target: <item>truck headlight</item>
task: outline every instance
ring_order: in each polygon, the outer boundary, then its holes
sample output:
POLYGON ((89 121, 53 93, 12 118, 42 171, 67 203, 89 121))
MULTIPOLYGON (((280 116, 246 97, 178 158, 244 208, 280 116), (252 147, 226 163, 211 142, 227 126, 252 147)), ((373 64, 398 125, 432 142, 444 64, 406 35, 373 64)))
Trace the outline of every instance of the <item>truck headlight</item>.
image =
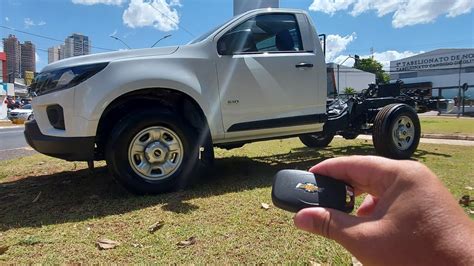
POLYGON ((72 67, 45 72, 40 73, 34 80, 29 89, 30 94, 34 97, 55 91, 60 90, 67 89, 75 86, 85 81, 99 72, 105 68, 109 63, 98 63, 96 64, 84 65, 72 67))

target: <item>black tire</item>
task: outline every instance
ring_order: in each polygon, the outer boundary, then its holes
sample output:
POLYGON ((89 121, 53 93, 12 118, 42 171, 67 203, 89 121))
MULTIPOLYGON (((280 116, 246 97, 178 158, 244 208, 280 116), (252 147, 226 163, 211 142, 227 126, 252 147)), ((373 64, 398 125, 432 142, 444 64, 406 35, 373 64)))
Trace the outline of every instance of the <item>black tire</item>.
POLYGON ((28 116, 27 121, 30 121, 34 120, 34 114, 32 114, 28 116))
POLYGON ((313 148, 319 148, 326 147, 330 144, 333 139, 335 135, 333 134, 321 132, 320 133, 308 134, 299 136, 300 139, 302 143, 308 147, 313 148))
POLYGON ((374 122, 372 138, 375 149, 378 154, 385 157, 395 159, 408 159, 413 155, 417 148, 420 140, 421 130, 420 122, 416 111, 411 106, 404 104, 392 104, 386 106, 377 114, 374 122))
MULTIPOLYGON (((177 115, 168 111, 158 110, 151 110, 140 110, 128 115, 121 120, 113 130, 106 146, 106 159, 108 167, 113 176, 130 191, 137 194, 154 194, 167 192, 183 188, 192 182, 191 181, 200 174, 200 170, 201 162, 207 160, 200 160, 200 144, 197 140, 199 133, 184 121, 177 115), (137 164, 142 160, 152 165, 149 160, 151 154, 146 152, 151 145, 158 142, 165 143, 165 136, 177 142, 179 147, 182 148, 182 154, 174 156, 181 159, 179 166, 175 167, 173 172, 161 179, 152 179, 153 171, 148 175, 139 173, 137 164), (149 142, 143 152, 143 156, 133 157, 132 154, 131 144, 141 141, 142 137, 138 138, 141 134, 147 134, 148 130, 157 130, 162 128, 165 133, 160 133, 160 141, 153 140, 149 142)), ((167 152, 162 158, 169 158, 171 152, 167 152)), ((203 156, 210 161, 209 151, 203 156)), ((148 138, 154 138, 154 136, 148 134, 148 138)), ((167 162, 171 160, 163 159, 167 162)), ((210 145, 212 149, 212 140, 210 145)))

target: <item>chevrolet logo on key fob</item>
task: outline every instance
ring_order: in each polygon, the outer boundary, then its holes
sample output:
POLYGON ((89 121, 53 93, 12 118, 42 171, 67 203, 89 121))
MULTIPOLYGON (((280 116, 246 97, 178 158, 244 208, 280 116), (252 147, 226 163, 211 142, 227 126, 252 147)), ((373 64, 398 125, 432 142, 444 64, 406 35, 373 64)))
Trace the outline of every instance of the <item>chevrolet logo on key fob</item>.
POLYGON ((331 208, 346 212, 351 212, 354 208, 354 191, 352 187, 341 181, 325 176, 317 175, 309 172, 296 170, 282 170, 275 175, 272 190, 272 200, 275 206, 291 212, 297 212, 303 208, 314 207, 324 207, 331 208))

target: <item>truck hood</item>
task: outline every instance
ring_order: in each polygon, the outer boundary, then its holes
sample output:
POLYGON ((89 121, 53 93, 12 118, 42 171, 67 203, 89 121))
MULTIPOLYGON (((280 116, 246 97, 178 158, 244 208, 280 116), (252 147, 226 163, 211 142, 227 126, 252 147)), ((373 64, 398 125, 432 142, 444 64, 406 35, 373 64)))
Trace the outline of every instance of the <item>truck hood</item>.
POLYGON ((48 65, 42 69, 42 72, 47 71, 64 68, 82 65, 86 65, 90 64, 99 63, 109 62, 120 59, 140 57, 160 56, 174 54, 179 48, 179 46, 173 46, 169 47, 152 48, 142 49, 137 49, 103 53, 81 56, 73 57, 61 60, 48 65))

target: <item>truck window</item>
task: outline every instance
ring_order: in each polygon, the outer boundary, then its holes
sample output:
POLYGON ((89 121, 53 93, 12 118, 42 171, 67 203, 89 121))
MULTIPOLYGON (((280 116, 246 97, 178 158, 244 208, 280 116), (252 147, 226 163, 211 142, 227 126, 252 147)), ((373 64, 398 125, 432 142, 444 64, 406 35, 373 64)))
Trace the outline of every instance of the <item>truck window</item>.
POLYGON ((264 15, 259 15, 244 22, 226 33, 218 42, 224 42, 224 45, 231 54, 252 53, 277 52, 294 52, 303 51, 303 47, 300 33, 297 21, 294 15, 288 14, 266 14, 264 15))

